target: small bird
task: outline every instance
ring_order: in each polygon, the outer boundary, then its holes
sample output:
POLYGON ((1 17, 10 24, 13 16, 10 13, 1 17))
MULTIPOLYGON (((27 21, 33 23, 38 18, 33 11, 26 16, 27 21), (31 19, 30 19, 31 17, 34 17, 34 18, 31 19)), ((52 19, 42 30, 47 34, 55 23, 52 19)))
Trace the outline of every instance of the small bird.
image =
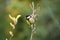
POLYGON ((32 14, 30 15, 26 15, 26 20, 29 25, 30 25, 31 29, 35 29, 35 23, 39 14, 38 14, 40 10, 40 6, 38 4, 37 7, 38 8, 34 9, 34 3, 33 1, 31 6, 30 4, 30 6, 32 10, 32 14))
POLYGON ((30 15, 26 15, 26 20, 29 25, 31 25, 35 23, 35 22, 34 18, 30 15))

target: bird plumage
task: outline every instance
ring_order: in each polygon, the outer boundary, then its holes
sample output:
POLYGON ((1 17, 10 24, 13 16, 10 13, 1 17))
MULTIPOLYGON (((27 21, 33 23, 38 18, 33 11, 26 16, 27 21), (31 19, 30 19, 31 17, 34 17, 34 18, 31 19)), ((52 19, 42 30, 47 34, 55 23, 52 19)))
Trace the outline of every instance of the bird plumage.
POLYGON ((27 15, 26 18, 27 23, 30 25, 34 24, 35 21, 33 17, 29 15, 27 15))

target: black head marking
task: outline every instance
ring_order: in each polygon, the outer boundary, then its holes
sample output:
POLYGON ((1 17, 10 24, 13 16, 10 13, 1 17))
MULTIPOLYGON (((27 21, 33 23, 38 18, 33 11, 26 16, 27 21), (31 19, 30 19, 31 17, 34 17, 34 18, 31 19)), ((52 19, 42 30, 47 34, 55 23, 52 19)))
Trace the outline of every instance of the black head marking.
POLYGON ((27 17, 31 15, 26 15, 26 17, 27 17))
POLYGON ((31 15, 26 15, 26 19, 29 20, 29 18, 27 18, 31 15))

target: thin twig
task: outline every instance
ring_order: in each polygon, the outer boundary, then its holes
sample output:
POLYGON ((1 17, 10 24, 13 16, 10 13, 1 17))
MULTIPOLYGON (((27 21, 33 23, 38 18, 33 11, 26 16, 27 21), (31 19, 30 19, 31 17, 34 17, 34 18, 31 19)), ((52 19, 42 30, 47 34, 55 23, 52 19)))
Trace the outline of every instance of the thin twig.
POLYGON ((12 37, 10 37, 10 40, 12 40, 12 37))
POLYGON ((33 36, 35 32, 35 28, 33 28, 31 32, 31 35, 30 40, 32 40, 33 36))
MULTIPOLYGON (((32 10, 32 14, 31 15, 32 17, 35 21, 36 22, 37 17, 38 15, 39 10, 40 12, 40 7, 38 5, 36 9, 34 9, 34 2, 32 2, 32 4, 30 6, 32 10)), ((31 28, 31 33, 30 40, 34 39, 33 38, 33 36, 35 32, 36 27, 35 29, 35 23, 31 25, 30 24, 31 28)))

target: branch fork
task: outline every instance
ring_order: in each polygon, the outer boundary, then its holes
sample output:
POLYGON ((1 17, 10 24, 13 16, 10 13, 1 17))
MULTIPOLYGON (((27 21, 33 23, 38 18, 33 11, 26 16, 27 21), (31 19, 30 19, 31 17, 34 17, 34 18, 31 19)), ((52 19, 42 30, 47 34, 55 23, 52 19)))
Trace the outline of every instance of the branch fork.
MULTIPOLYGON (((35 21, 36 23, 37 18, 39 14, 38 14, 40 10, 40 7, 37 3, 37 7, 38 8, 34 9, 34 3, 33 1, 31 5, 30 3, 30 7, 32 10, 32 14, 31 15, 32 17, 35 21)), ((31 33, 30 40, 34 39, 33 38, 33 36, 35 32, 36 27, 35 29, 35 23, 29 26, 31 26, 31 33)))

